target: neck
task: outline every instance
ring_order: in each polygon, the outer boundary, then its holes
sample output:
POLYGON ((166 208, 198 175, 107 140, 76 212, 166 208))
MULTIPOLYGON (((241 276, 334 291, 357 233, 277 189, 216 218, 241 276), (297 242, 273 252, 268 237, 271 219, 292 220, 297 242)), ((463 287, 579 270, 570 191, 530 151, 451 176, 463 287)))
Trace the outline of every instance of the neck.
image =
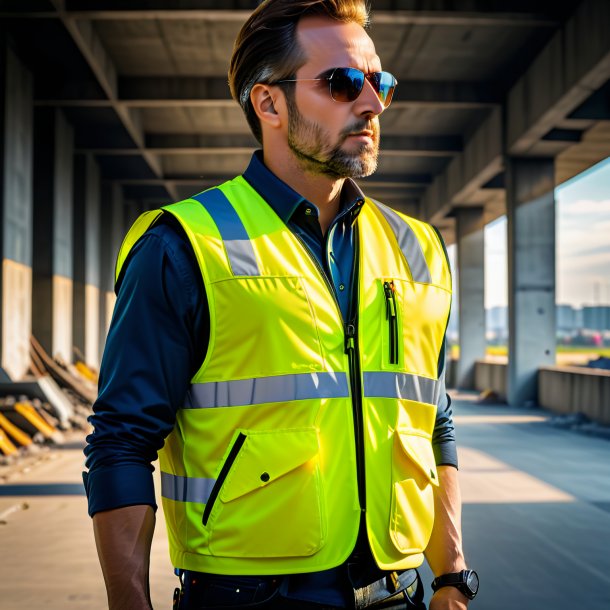
POLYGON ((319 222, 324 235, 338 213, 340 208, 341 192, 345 178, 333 178, 328 176, 306 172, 299 164, 291 153, 284 155, 270 155, 265 150, 263 155, 265 164, 274 174, 302 196, 315 205, 319 211, 319 222))

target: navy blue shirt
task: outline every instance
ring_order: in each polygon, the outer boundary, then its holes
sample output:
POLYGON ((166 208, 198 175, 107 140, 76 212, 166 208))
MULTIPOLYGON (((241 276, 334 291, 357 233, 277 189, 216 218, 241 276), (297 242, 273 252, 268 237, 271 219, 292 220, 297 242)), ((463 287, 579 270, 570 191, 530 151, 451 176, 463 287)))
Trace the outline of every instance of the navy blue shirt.
MULTIPOLYGON (((174 425, 177 409, 182 405, 191 379, 205 357, 209 334, 209 315, 201 274, 188 239, 176 221, 167 214, 134 245, 117 286, 117 300, 100 369, 99 394, 90 419, 95 431, 87 437, 85 483, 91 516, 97 512, 132 505, 148 504, 156 508, 151 465, 174 425)), ((260 152, 254 155, 244 177, 309 249, 333 286, 343 317, 347 320, 352 281, 354 222, 364 201, 361 191, 352 180, 345 181, 340 211, 324 237, 319 225, 317 208, 279 179, 265 167, 260 152)), ((433 439, 433 445, 437 464, 457 465, 454 431, 449 400, 442 390, 433 439)), ((438 370, 444 373, 442 358, 438 370)))

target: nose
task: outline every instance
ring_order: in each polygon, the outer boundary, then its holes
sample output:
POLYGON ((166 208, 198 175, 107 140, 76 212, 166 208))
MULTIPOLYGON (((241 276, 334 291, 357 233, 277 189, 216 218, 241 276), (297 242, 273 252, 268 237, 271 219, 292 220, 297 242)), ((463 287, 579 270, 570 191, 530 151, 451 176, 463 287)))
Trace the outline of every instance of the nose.
POLYGON ((379 116, 385 109, 385 107, 379 98, 378 94, 369 80, 365 78, 363 89, 356 101, 354 111, 360 116, 379 116))

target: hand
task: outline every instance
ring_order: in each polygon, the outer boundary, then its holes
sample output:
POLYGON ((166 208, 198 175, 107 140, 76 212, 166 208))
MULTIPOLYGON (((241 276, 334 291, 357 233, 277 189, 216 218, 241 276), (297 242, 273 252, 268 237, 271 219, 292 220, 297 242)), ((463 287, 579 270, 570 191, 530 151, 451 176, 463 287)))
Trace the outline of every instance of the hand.
POLYGON ((469 601, 467 597, 462 594, 456 587, 447 586, 439 589, 434 593, 429 606, 429 610, 466 610, 469 601))

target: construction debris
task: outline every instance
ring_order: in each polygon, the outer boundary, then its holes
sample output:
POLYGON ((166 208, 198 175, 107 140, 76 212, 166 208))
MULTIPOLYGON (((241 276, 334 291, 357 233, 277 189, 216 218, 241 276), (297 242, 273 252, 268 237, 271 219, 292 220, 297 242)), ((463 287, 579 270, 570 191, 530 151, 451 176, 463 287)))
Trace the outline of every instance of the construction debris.
POLYGON ((91 407, 97 396, 97 372, 85 363, 81 353, 75 350, 76 363, 72 365, 50 356, 35 338, 30 337, 31 377, 13 382, 4 370, 0 370, 0 463, 12 462, 22 455, 33 452, 46 445, 61 445, 64 441, 64 432, 76 429, 87 430, 87 419, 91 412, 91 407))

